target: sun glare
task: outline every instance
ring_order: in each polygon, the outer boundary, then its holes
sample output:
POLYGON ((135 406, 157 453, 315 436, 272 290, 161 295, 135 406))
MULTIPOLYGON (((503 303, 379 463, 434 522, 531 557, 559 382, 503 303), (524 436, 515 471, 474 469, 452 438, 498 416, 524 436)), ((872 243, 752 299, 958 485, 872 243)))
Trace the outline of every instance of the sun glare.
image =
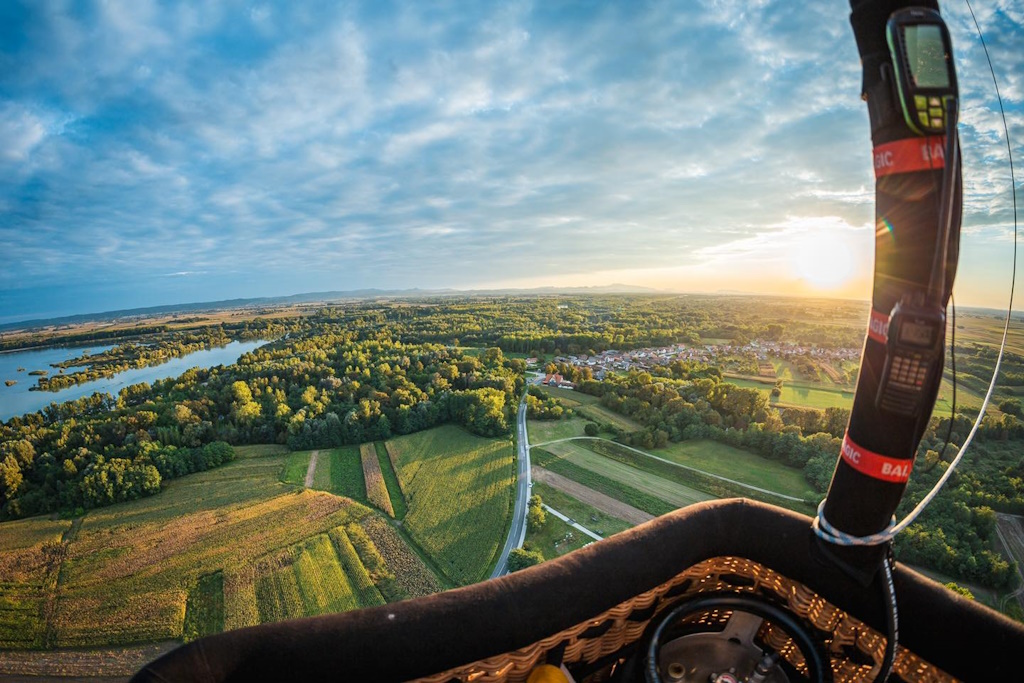
POLYGON ((842 236, 830 231, 822 230, 806 233, 792 251, 792 265, 795 275, 816 289, 827 290, 839 288, 850 280, 854 273, 854 259, 849 242, 842 236))

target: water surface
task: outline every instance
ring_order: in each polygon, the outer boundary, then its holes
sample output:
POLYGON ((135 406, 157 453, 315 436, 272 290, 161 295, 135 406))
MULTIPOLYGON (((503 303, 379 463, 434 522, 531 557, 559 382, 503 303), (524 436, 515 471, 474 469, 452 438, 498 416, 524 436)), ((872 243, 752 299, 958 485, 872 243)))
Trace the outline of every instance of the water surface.
MULTIPOLYGON (((37 377, 27 374, 33 370, 48 370, 50 377, 59 371, 49 365, 80 356, 86 350, 93 356, 113 346, 64 347, 0 354, 0 422, 15 416, 37 411, 51 403, 77 399, 98 392, 106 392, 115 397, 123 387, 143 382, 152 383, 157 380, 175 377, 194 367, 206 368, 233 364, 242 355, 268 342, 263 340, 230 342, 227 346, 198 351, 151 367, 129 369, 112 376, 69 387, 57 392, 30 391, 30 387, 37 385, 37 377), (18 380, 15 386, 5 386, 5 380, 18 380), (25 368, 23 372, 18 372, 19 367, 25 368)), ((74 369, 67 369, 64 374, 69 374, 74 369)))

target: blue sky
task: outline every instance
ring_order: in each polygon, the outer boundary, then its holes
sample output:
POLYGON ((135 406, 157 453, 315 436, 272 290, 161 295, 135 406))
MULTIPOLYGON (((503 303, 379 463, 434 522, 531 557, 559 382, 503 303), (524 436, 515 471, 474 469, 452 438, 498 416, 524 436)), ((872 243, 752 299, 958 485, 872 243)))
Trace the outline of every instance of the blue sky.
MULTIPOLYGON (((19 2, 0 2, 0 315, 0 322, 150 305, 360 288, 474 288, 625 283, 679 291, 735 290, 867 298, 872 260, 873 184, 866 110, 859 98, 860 68, 844 2, 794 2, 444 3, 336 2, 300 3, 19 2)), ((958 303, 1005 306, 1012 253, 1010 180, 992 83, 965 4, 946 3, 962 87, 966 204, 958 303)), ((1015 0, 1001 0, 976 9, 994 57, 1018 158, 1024 168, 1024 7, 1015 0)))

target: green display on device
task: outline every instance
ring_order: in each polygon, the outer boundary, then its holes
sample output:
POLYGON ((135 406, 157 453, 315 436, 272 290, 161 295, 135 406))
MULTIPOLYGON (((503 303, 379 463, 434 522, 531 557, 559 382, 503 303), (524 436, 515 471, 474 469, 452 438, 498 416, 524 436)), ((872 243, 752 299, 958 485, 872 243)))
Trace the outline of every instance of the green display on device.
POLYGON ((893 13, 888 20, 886 33, 895 72, 899 98, 906 122, 910 129, 919 135, 940 134, 946 132, 948 100, 958 94, 957 81, 949 33, 940 15, 934 10, 923 8, 907 8, 893 13))

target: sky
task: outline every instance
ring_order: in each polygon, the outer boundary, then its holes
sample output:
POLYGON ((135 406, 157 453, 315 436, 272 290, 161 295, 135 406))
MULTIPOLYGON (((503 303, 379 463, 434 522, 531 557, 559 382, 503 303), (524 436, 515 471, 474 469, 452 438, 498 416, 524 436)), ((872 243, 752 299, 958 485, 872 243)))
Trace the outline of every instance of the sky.
MULTIPOLYGON (((0 13, 0 322, 177 303, 341 290, 633 285, 683 292, 722 291, 869 298, 873 255, 874 189, 868 120, 860 94, 860 68, 845 1, 738 0, 678 2, 201 2, 4 0, 0 13)), ((1013 252, 1012 186, 993 84, 966 4, 950 1, 942 7, 953 37, 963 102, 960 127, 965 167, 965 218, 956 296, 959 305, 1006 307, 1013 252)), ((1019 168, 1024 168, 1024 6, 1017 0, 994 0, 975 8, 995 63, 1019 168)))

